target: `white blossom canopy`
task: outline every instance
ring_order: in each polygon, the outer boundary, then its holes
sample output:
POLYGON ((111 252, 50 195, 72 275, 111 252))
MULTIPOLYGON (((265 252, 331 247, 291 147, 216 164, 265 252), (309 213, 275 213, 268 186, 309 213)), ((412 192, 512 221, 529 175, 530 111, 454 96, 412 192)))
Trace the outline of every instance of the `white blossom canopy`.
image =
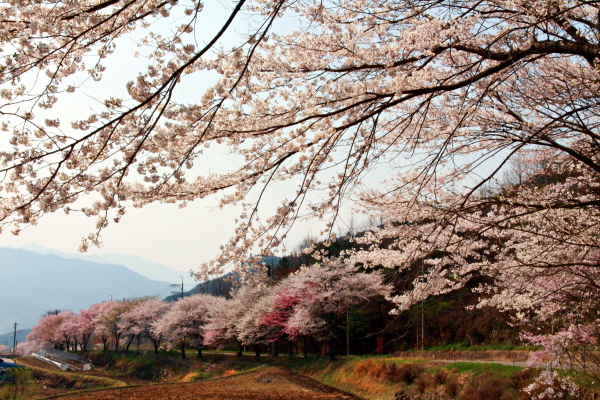
MULTIPOLYGON (((305 215, 328 219, 331 228, 342 199, 357 189, 365 173, 383 163, 393 171, 385 189, 362 188, 361 197, 368 210, 390 222, 364 239, 369 251, 353 252, 351 262, 400 267, 428 258, 430 278, 396 300, 402 308, 426 296, 460 287, 473 272, 489 274, 500 288, 491 302, 501 307, 536 308, 551 297, 553 307, 568 306, 567 298, 598 292, 599 118, 599 7, 598 2, 562 0, 413 0, 409 1, 355 0, 331 1, 239 0, 219 33, 198 47, 190 38, 202 3, 109 0, 104 2, 12 2, 0 7, 2 127, 12 147, 0 153, 0 222, 16 231, 55 210, 69 211, 84 194, 96 193, 99 200, 80 209, 87 215, 98 217, 97 230, 84 241, 83 248, 95 243, 111 218, 118 222, 128 206, 140 207, 153 202, 185 203, 219 193, 221 205, 246 203, 231 241, 223 245, 221 255, 203 269, 202 274, 216 273, 233 260, 243 261, 258 245, 266 253, 278 246, 292 223, 305 215), (98 111, 86 116, 79 112, 69 128, 61 118, 35 117, 64 98, 77 95, 78 87, 69 84, 70 78, 83 73, 98 81, 118 38, 160 21, 177 21, 172 34, 149 33, 143 42, 152 48, 148 67, 129 80, 126 98, 104 98, 98 111), (497 181, 504 167, 520 155, 528 155, 541 170, 528 176, 529 185, 482 191, 497 181), (220 80, 193 103, 178 102, 174 93, 187 76, 207 71, 217 72, 220 80), (216 146, 224 146, 243 161, 231 171, 198 173, 206 153, 216 146), (292 181, 297 192, 281 196, 281 206, 269 218, 258 220, 258 209, 272 182, 292 181), (244 39, 228 51, 215 46, 240 13, 252 13, 255 23, 244 39), (285 15, 297 16, 302 24, 292 34, 278 34, 273 21, 285 15), (540 173, 552 178, 542 185, 531 184, 540 173), (257 201, 246 197, 253 189, 259 193, 257 201), (556 290, 557 281, 573 284, 556 290)), ((585 305, 598 302, 587 295, 585 305)))

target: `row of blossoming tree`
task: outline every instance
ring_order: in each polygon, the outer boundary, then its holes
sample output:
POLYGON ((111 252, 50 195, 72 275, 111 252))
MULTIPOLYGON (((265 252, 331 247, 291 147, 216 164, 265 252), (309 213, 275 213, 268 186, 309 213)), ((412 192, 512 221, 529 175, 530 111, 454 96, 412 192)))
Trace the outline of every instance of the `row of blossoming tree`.
POLYGON ((330 357, 334 357, 334 338, 336 325, 349 307, 367 303, 375 297, 390 295, 391 288, 383 283, 383 276, 377 272, 356 272, 356 268, 329 264, 305 267, 276 283, 262 278, 258 279, 259 273, 254 274, 256 279, 236 289, 229 298, 200 293, 169 303, 155 298, 104 302, 95 304, 77 314, 70 311, 50 313, 41 318, 28 337, 29 352, 40 346, 62 347, 68 350, 87 349, 91 338, 95 338, 103 350, 124 348, 128 350, 135 340, 139 349, 141 339, 151 340, 156 353, 162 343, 171 348, 178 347, 185 359, 185 348, 195 348, 202 358, 202 348, 207 345, 220 346, 232 342, 255 347, 258 357, 258 344, 279 343, 282 339, 293 341, 310 338, 320 342, 327 341, 330 357))

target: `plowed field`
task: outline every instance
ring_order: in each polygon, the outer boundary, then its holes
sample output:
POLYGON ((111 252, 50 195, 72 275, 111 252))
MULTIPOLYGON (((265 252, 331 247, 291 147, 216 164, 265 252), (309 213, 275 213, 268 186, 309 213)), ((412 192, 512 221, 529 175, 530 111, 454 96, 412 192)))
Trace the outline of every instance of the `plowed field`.
POLYGON ((214 380, 189 383, 166 384, 108 389, 90 392, 60 396, 61 399, 110 400, 132 399, 139 400, 269 400, 356 400, 360 398, 325 385, 307 377, 291 373, 276 367, 269 367, 259 371, 231 376, 214 380))

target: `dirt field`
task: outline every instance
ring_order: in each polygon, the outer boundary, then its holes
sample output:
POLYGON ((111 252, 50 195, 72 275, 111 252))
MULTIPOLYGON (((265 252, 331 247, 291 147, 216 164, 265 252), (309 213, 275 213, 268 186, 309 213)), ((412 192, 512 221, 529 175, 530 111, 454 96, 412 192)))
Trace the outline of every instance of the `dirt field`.
POLYGON ((231 376, 215 380, 188 383, 152 385, 148 386, 128 387, 117 389, 107 389, 84 393, 59 396, 48 398, 58 398, 66 400, 76 399, 95 400, 119 400, 123 399, 154 400, 248 400, 356 400, 360 398, 322 384, 310 378, 288 372, 276 367, 267 367, 259 371, 231 376))

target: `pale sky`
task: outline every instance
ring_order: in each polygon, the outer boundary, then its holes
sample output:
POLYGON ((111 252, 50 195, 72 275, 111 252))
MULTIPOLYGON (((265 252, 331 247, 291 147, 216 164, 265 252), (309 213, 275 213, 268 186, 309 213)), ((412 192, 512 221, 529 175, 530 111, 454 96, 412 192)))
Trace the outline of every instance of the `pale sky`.
MULTIPOLYGON (((90 248, 89 254, 119 253, 138 256, 183 271, 197 268, 200 263, 208 261, 218 254, 219 246, 228 240, 234 230, 234 220, 240 214, 240 208, 217 209, 215 199, 196 200, 183 210, 172 204, 154 204, 141 209, 130 208, 119 224, 111 223, 103 235, 103 248, 90 248)), ((136 71, 146 65, 146 60, 133 58, 133 53, 138 49, 135 45, 136 37, 119 40, 114 58, 107 66, 105 77, 100 83, 86 82, 76 96, 71 96, 49 111, 53 117, 59 116, 68 120, 89 113, 102 92, 125 97, 124 84, 135 77, 136 71)), ((66 215, 61 211, 45 216, 37 226, 29 227, 16 236, 7 231, 0 234, 0 246, 18 247, 33 243, 68 253, 76 253, 82 238, 94 230, 95 219, 73 213, 66 215)), ((228 16, 228 2, 208 1, 202 14, 196 34, 200 45, 211 38, 228 16)), ((310 234, 316 234, 324 225, 318 221, 298 224, 290 234, 285 244, 290 249, 294 249, 303 238, 310 234)), ((199 96, 214 78, 205 76, 194 79, 194 84, 181 85, 189 92, 178 91, 179 95, 192 101, 199 96)), ((238 21, 236 28, 224 42, 234 41, 236 33, 245 33, 249 19, 242 16, 238 21)), ((266 199, 267 208, 275 207, 285 195, 282 191, 281 197, 266 199)), ((349 223, 351 211, 349 205, 342 213, 342 223, 349 223)), ((216 164, 226 158, 216 156, 211 162, 216 164)), ((286 29, 293 27, 289 20, 278 23, 287 24, 286 29)), ((287 191, 284 184, 281 190, 287 191)))

